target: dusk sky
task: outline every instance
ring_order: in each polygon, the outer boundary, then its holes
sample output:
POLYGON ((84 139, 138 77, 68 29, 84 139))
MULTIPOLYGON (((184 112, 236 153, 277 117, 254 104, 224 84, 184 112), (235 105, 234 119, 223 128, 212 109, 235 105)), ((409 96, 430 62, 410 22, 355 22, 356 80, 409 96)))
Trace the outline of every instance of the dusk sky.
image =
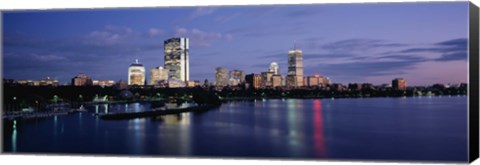
POLYGON ((271 62, 279 63, 282 75, 286 75, 288 50, 293 49, 294 43, 303 51, 305 75, 319 74, 329 77, 334 83, 366 82, 377 84, 390 83, 393 78, 402 77, 408 81, 408 85, 430 85, 436 83, 461 83, 467 81, 468 2, 439 2, 435 3, 390 3, 344 4, 291 5, 196 7, 74 10, 24 11, 3 12, 3 77, 15 79, 39 79, 49 76, 59 80, 62 84, 68 82, 79 73, 86 73, 94 79, 107 80, 127 80, 128 66, 137 59, 146 67, 148 81, 150 68, 164 65, 163 41, 172 37, 188 37, 190 41, 190 79, 203 81, 206 77, 213 83, 216 66, 224 67, 229 70, 239 69, 248 73, 259 73, 267 70, 271 62))

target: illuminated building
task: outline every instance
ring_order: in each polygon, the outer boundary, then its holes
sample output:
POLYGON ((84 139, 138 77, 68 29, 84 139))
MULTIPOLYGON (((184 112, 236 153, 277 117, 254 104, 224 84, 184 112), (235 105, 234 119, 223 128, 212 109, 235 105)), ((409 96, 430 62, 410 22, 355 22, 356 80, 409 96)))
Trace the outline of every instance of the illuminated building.
POLYGON ((185 81, 174 79, 168 79, 167 82, 168 87, 171 88, 177 88, 186 87, 186 85, 185 81))
POLYGON ((130 65, 128 72, 128 85, 137 85, 141 86, 145 85, 145 67, 141 64, 138 62, 138 58, 135 62, 130 65))
POLYGON ((194 81, 187 81, 186 86, 189 87, 195 87, 196 86, 196 82, 194 81))
POLYGON ((406 80, 402 78, 397 78, 393 80, 392 81, 392 86, 394 90, 406 90, 407 84, 406 80))
POLYGON ((232 70, 231 72, 230 70, 230 75, 229 84, 232 86, 237 86, 239 84, 244 82, 245 78, 244 72, 240 70, 232 70))
POLYGON ((73 78, 72 79, 72 85, 75 86, 81 86, 92 85, 92 79, 87 75, 82 73, 80 74, 79 74, 73 78))
POLYGON ((164 52, 165 54, 164 59, 165 63, 164 65, 166 70, 168 70, 168 79, 175 79, 184 81, 188 81, 189 79, 189 39, 187 38, 170 38, 172 39, 165 40, 164 43, 164 52))
POLYGON ((274 72, 263 72, 261 73, 262 81, 262 85, 260 86, 264 87, 268 87, 272 86, 272 77, 274 74, 274 72))
POLYGON ((305 79, 306 83, 306 85, 310 87, 315 86, 322 86, 324 87, 331 83, 330 82, 329 78, 323 76, 317 75, 313 75, 315 76, 309 76, 305 79))
POLYGON ((115 85, 115 81, 113 80, 93 80, 92 83, 92 85, 97 86, 106 87, 110 87, 115 85))
POLYGON ((221 87, 227 86, 228 84, 228 70, 224 68, 218 67, 216 69, 216 73, 215 75, 216 81, 215 85, 221 87))
POLYGON ((46 77, 46 78, 39 80, 18 80, 17 82, 18 84, 34 86, 58 86, 59 84, 58 80, 51 79, 50 77, 46 77))
POLYGON ((273 72, 274 75, 280 75, 279 65, 275 62, 273 62, 270 64, 269 71, 269 72, 273 72))
POLYGON ((283 79, 281 75, 273 75, 272 78, 272 87, 278 87, 282 86, 282 80, 283 82, 282 78, 283 79))
POLYGON ((296 48, 296 46, 295 45, 294 49, 289 51, 288 56, 288 71, 286 79, 286 86, 291 87, 300 87, 304 85, 303 68, 303 52, 300 50, 296 48))
POLYGON ((164 81, 168 79, 168 71, 162 67, 160 66, 158 67, 152 68, 150 71, 150 80, 149 84, 151 85, 155 85, 159 83, 160 81, 164 81))
POLYGON ((252 73, 253 74, 246 75, 245 78, 246 83, 250 84, 248 85, 254 88, 260 88, 262 84, 262 77, 261 75, 252 73))

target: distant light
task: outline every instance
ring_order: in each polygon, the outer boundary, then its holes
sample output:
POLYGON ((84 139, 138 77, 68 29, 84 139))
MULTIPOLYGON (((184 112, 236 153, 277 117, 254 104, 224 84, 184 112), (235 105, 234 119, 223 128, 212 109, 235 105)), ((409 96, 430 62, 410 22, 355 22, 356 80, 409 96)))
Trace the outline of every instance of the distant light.
POLYGON ((16 100, 16 97, 13 97, 13 100, 16 100))
POLYGON ((317 75, 313 75, 318 78, 319 77, 321 76, 319 74, 315 74, 317 75))

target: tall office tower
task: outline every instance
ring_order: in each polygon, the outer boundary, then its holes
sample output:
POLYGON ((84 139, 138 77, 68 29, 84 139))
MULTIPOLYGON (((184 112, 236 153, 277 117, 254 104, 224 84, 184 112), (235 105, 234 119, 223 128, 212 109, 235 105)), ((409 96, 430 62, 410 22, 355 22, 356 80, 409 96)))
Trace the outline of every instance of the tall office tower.
POLYGON ((245 78, 244 72, 240 70, 232 70, 231 72, 230 70, 230 75, 229 84, 232 86, 236 86, 241 83, 244 82, 245 78))
POLYGON ((289 51, 288 56, 288 73, 286 79, 286 86, 293 87, 300 87, 304 85, 303 70, 303 55, 302 51, 298 49, 294 45, 294 49, 289 51))
POLYGON ((172 39, 165 40, 164 43, 164 51, 165 55, 164 59, 165 63, 164 65, 166 70, 168 70, 168 79, 174 79, 178 80, 187 81, 189 80, 189 39, 187 38, 170 38, 172 39))
POLYGON ((397 78, 393 80, 392 81, 392 86, 394 90, 406 90, 407 84, 406 80, 402 78, 397 78))
POLYGON ((260 74, 256 74, 252 73, 253 74, 246 75, 245 78, 245 82, 251 87, 257 89, 261 87, 262 83, 262 76, 260 74))
POLYGON ((216 84, 214 85, 218 86, 223 87, 228 85, 228 70, 224 68, 218 67, 216 69, 216 73, 215 75, 216 79, 216 84))
POLYGON ((269 72, 273 72, 275 76, 276 75, 280 75, 279 66, 276 62, 272 62, 270 65, 269 70, 269 72))
POLYGON ((75 86, 81 86, 92 85, 92 80, 88 75, 81 73, 79 74, 73 78, 72 79, 72 85, 75 86))
POLYGON ((162 67, 160 66, 158 67, 152 68, 150 71, 150 85, 154 85, 158 84, 158 82, 162 81, 166 81, 168 78, 168 71, 162 67))
POLYGON ((135 62, 130 65, 128 72, 128 85, 138 85, 142 86, 145 85, 145 67, 141 64, 138 62, 138 58, 135 62))

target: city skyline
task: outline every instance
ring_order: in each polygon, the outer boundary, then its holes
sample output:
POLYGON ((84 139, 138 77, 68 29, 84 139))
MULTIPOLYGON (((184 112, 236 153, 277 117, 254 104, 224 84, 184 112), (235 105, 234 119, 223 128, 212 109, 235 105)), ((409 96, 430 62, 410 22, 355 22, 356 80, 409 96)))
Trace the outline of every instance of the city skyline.
POLYGON ((59 80, 63 84, 79 73, 85 73, 96 79, 127 80, 126 68, 135 59, 142 61, 147 70, 164 64, 163 41, 173 37, 190 37, 190 80, 215 80, 215 67, 243 70, 245 74, 265 72, 271 62, 278 62, 282 76, 286 76, 288 51, 292 49, 294 40, 303 52, 305 76, 318 74, 329 77, 336 83, 365 82, 377 84, 388 84, 394 77, 402 77, 408 80, 409 85, 423 85, 439 83, 459 83, 466 82, 467 76, 467 14, 468 3, 464 2, 430 3, 319 5, 192 7, 143 9, 119 9, 76 11, 48 11, 4 12, 4 78, 23 79, 38 79, 49 76, 59 80), (403 13, 408 6, 410 13, 403 13), (78 22, 71 21, 83 18, 78 22))

